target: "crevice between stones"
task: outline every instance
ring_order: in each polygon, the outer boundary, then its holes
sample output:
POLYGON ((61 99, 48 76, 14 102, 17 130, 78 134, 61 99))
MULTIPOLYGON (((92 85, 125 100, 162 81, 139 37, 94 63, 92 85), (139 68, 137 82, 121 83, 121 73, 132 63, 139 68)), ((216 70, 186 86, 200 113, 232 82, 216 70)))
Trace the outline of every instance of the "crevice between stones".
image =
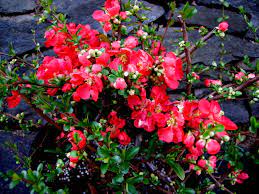
POLYGON ((7 13, 0 12, 0 17, 12 17, 17 16, 26 15, 30 14, 35 13, 36 10, 34 8, 33 10, 29 10, 21 12, 17 12, 7 13))

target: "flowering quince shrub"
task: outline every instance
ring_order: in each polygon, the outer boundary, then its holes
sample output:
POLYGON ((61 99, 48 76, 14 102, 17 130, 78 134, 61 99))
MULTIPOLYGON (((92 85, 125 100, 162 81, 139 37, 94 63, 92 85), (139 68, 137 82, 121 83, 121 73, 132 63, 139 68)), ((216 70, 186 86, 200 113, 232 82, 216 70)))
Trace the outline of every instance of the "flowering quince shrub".
MULTIPOLYGON (((233 99, 241 95, 241 91, 249 86, 253 97, 259 91, 253 89, 258 79, 256 72, 248 73, 239 70, 234 73, 231 88, 223 85, 222 80, 205 79, 203 84, 214 91, 209 97, 198 99, 192 94, 192 84, 200 80, 200 70, 191 64, 191 53, 198 47, 189 43, 185 21, 195 9, 186 3, 178 18, 182 25, 183 41, 180 45, 180 52, 176 54, 163 46, 163 37, 157 35, 154 27, 142 24, 146 17, 140 15, 139 11, 147 8, 140 2, 129 2, 124 5, 118 0, 106 0, 103 9, 94 11, 92 16, 103 27, 103 32, 99 32, 88 25, 68 23, 63 14, 56 14, 51 8, 50 1, 40 1, 45 10, 39 21, 50 19, 51 25, 45 33, 45 46, 54 50, 56 56, 45 56, 41 63, 34 61, 30 65, 35 69, 28 75, 19 76, 16 72, 19 68, 16 64, 23 59, 13 57, 16 61, 3 61, 1 67, 1 95, 10 109, 15 108, 23 100, 27 103, 46 121, 53 126, 52 132, 55 136, 55 150, 58 154, 55 161, 40 163, 37 169, 24 170, 21 174, 14 172, 2 176, 11 179, 11 189, 21 181, 31 186, 32 191, 40 193, 66 193, 78 191, 72 185, 79 182, 79 187, 88 192, 112 192, 135 193, 147 191, 151 192, 180 193, 199 193, 218 188, 232 194, 222 183, 241 184, 250 177, 240 163, 241 156, 238 150, 238 143, 242 137, 237 125, 224 115, 218 100, 226 98, 233 99), (181 83, 186 83, 186 92, 180 100, 172 100, 167 92, 178 89, 181 83), (188 189, 189 177, 202 178, 202 184, 188 189), (139 26, 129 33, 126 26, 135 17, 139 26), (214 187, 201 187, 207 181, 207 185, 214 181, 214 187), (227 167, 223 173, 219 173, 223 162, 227 167)), ((199 30, 202 35, 201 43, 213 35, 224 37, 230 24, 222 22, 209 33, 203 26, 199 30)), ((256 119, 251 118, 251 131, 255 131, 258 126, 256 119)))

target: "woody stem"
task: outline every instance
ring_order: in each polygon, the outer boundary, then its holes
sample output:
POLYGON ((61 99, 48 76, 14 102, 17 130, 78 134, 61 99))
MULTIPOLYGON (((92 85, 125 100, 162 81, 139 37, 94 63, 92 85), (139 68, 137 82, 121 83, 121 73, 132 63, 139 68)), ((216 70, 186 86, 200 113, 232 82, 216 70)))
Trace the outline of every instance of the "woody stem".
MULTIPOLYGON (((185 45, 184 47, 184 51, 185 53, 187 66, 186 69, 186 79, 191 70, 191 63, 192 63, 190 50, 189 50, 188 46, 185 45)), ((184 20, 180 14, 178 17, 178 18, 182 26, 183 37, 185 44, 188 42, 188 36, 186 24, 184 20)), ((189 94, 190 96, 191 92, 192 85, 190 81, 189 83, 187 78, 187 83, 186 90, 188 96, 189 94)))

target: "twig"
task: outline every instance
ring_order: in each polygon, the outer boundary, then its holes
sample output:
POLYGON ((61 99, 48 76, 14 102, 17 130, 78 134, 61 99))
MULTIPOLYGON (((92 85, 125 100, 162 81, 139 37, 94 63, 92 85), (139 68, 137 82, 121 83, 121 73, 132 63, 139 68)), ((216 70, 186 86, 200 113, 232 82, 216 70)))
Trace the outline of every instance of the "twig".
POLYGON ((172 181, 170 177, 167 176, 158 170, 157 169, 152 163, 148 162, 146 162, 146 164, 151 171, 155 174, 162 180, 170 186, 170 188, 174 191, 172 192, 176 194, 176 191, 173 185, 172 184, 173 181, 172 181))
MULTIPOLYGON (((200 39, 200 42, 204 42, 211 38, 213 36, 214 32, 215 29, 211 30, 210 32, 200 39)), ((192 45, 194 46, 191 46, 189 50, 191 54, 198 49, 198 46, 196 45, 192 45)), ((182 53, 178 56, 182 59, 184 59, 186 56, 186 54, 184 53, 182 53)))
POLYGON ((21 84, 27 84, 39 86, 50 88, 60 88, 60 86, 56 86, 45 84, 41 84, 28 81, 24 80, 20 81, 18 81, 12 84, 15 86, 21 84))
POLYGON ((20 94, 20 95, 25 102, 37 113, 44 119, 49 123, 56 127, 57 129, 62 130, 62 127, 59 125, 53 120, 48 116, 44 114, 42 110, 38 108, 34 105, 32 103, 30 99, 24 95, 22 94, 20 94))
POLYGON ((172 21, 173 12, 171 11, 169 11, 169 18, 165 29, 162 37, 161 44, 162 46, 165 37, 167 33, 168 29, 170 25, 171 19, 172 21))
MULTIPOLYGON (((191 63, 192 63, 190 50, 189 49, 186 45, 184 48, 184 50, 186 58, 187 65, 185 73, 186 73, 186 77, 187 77, 191 70, 191 63)), ((182 26, 183 36, 184 42, 187 43, 188 41, 188 37, 186 24, 184 20, 180 14, 178 17, 178 18, 182 26)), ((191 94, 191 90, 192 86, 191 82, 188 82, 187 80, 186 92, 187 90, 187 95, 190 95, 191 94)))
POLYGON ((232 192, 223 185, 218 181, 217 180, 212 174, 209 174, 209 175, 213 180, 219 188, 221 188, 225 191, 231 194, 235 194, 232 192))
MULTIPOLYGON (((233 89, 235 91, 240 91, 251 85, 259 80, 259 75, 257 75, 257 76, 251 79, 250 79, 242 84, 233 89)), ((223 97, 225 93, 218 95, 212 98, 212 100, 217 100, 223 97)))

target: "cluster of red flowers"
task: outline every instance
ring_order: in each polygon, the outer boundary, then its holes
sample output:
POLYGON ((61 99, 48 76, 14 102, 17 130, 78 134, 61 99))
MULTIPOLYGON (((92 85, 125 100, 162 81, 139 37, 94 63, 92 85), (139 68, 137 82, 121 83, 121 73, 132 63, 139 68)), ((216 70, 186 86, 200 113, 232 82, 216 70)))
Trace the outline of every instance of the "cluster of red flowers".
POLYGON ((130 143, 131 139, 127 134, 125 131, 121 131, 121 130, 125 125, 126 124, 125 119, 122 119, 118 118, 117 113, 116 111, 112 111, 108 116, 108 127, 106 128, 106 132, 103 133, 103 135, 106 135, 106 133, 110 132, 110 136, 112 139, 117 138, 119 140, 120 144, 124 145, 128 145, 130 143))
MULTIPOLYGON (((113 88, 128 92, 127 103, 132 112, 131 117, 136 128, 142 128, 148 132, 152 132, 156 130, 159 140, 169 143, 182 143, 188 151, 185 159, 190 162, 190 168, 196 170, 199 175, 202 169, 215 168, 217 157, 213 156, 221 150, 220 142, 229 140, 227 130, 236 130, 237 126, 229 119, 222 114, 224 114, 217 101, 209 101, 205 99, 191 101, 187 100, 171 102, 166 92, 166 88, 177 89, 179 85, 179 81, 183 78, 182 61, 172 52, 167 52, 159 41, 153 41, 150 53, 140 49, 136 49, 141 41, 141 38, 145 37, 147 33, 142 30, 137 31, 137 37, 133 36, 129 36, 123 41, 117 40, 113 42, 106 41, 102 38, 98 31, 91 29, 89 25, 78 25, 71 23, 65 25, 61 24, 54 26, 44 34, 46 39, 45 45, 53 48, 58 57, 45 57, 37 72, 37 76, 39 80, 43 80, 46 84, 53 84, 54 79, 62 80, 63 84, 61 88, 48 89, 47 93, 53 97, 57 92, 70 93, 74 101, 78 102, 81 100, 91 100, 98 101, 99 95, 104 88, 113 88), (124 75, 117 76, 116 79, 109 79, 109 75, 102 73, 105 68, 109 73, 120 70, 120 66, 124 75), (203 156, 206 151, 210 156, 207 161, 203 156), (219 125, 223 129, 216 131, 219 125), (154 86, 149 91, 150 85, 154 86)), ((122 21, 127 19, 127 13, 120 11, 120 3, 116 0, 107 0, 105 3, 105 10, 96 10, 93 14, 93 18, 100 22, 106 32, 112 29, 112 24, 118 24, 122 21)), ((126 123, 124 119, 118 117, 117 112, 113 111, 109 113, 106 129, 103 135, 110 134, 111 139, 117 139, 123 145, 128 145, 132 140, 123 129, 126 123)), ((75 166, 79 158, 79 153, 86 145, 86 137, 80 130, 76 130, 72 127, 70 132, 67 136, 69 141, 72 145, 71 151, 69 155, 71 166, 75 166)), ((7 99, 8 105, 11 109, 20 103, 20 96, 18 92, 12 90, 12 96, 7 99)), ((222 85, 221 81, 217 80, 205 80, 205 86, 218 85, 222 85)), ((227 31, 228 23, 221 23, 217 28, 223 32, 227 31)), ((195 79, 199 79, 199 77, 194 71, 192 75, 195 79)))
POLYGON ((100 10, 96 10, 93 14, 93 18, 101 23, 102 26, 105 32, 112 30, 112 24, 119 24, 126 19, 127 19, 127 13, 122 11, 120 11, 120 4, 118 0, 106 0, 105 4, 104 5, 104 10, 106 11, 100 10))

